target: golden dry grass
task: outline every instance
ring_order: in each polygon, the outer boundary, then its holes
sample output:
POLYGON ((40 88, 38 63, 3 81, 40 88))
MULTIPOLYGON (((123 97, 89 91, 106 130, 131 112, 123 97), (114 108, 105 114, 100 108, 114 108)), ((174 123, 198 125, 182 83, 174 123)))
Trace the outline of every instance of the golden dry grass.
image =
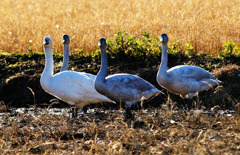
POLYGON ((63 34, 67 34, 72 38, 71 49, 82 48, 87 52, 89 52, 97 49, 97 42, 99 38, 103 37, 107 38, 114 37, 114 34, 120 30, 125 30, 131 35, 139 36, 146 31, 150 31, 156 37, 164 32, 169 35, 170 41, 174 42, 178 40, 183 46, 187 42, 191 43, 197 52, 216 54, 222 48, 222 44, 229 40, 233 41, 239 45, 240 41, 240 31, 239 33, 240 23, 239 17, 240 11, 240 1, 236 0, 231 1, 223 0, 167 0, 153 0, 149 1, 145 0, 127 0, 129 1, 121 0, 116 1, 110 0, 77 0, 73 1, 67 0, 23 0, 19 1, 9 0, 0 0, 0 7, 1 20, 0 29, 1 38, 0 43, 0 49, 7 52, 27 52, 28 47, 32 47, 34 51, 42 51, 42 38, 47 35, 51 36, 54 42, 54 51, 62 52, 61 38, 63 34))

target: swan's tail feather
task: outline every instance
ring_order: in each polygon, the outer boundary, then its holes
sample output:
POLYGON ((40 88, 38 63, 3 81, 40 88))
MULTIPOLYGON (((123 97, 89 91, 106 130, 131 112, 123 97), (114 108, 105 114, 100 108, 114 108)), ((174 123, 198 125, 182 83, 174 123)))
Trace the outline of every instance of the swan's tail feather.
POLYGON ((214 87, 218 86, 223 83, 223 82, 217 79, 208 79, 200 82, 205 83, 201 86, 201 90, 199 91, 207 90, 211 88, 212 89, 214 89, 214 87))

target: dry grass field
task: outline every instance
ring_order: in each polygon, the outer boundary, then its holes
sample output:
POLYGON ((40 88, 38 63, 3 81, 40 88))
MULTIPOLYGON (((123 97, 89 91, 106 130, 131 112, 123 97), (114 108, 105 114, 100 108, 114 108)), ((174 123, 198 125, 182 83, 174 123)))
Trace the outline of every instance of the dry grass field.
POLYGON ((109 38, 114 37, 114 34, 120 30, 126 30, 130 35, 139 36, 144 32, 151 31, 152 35, 157 37, 164 32, 169 35, 170 41, 174 42, 179 41, 184 47, 187 42, 192 44, 195 51, 202 53, 207 53, 216 54, 228 40, 235 42, 238 46, 240 43, 240 22, 239 18, 240 10, 240 1, 236 0, 229 1, 225 0, 157 0, 137 0, 139 1, 131 0, 126 1, 124 0, 90 0, 50 0, 23 0, 19 1, 9 0, 0 0, 0 7, 1 20, 0 29, 1 38, 0 43, 0 50, 11 53, 18 52, 28 52, 29 46, 34 52, 42 50, 42 38, 47 35, 51 36, 54 42, 54 51, 61 52, 62 48, 61 38, 63 34, 67 34, 72 38, 71 47, 71 52, 75 49, 84 49, 85 52, 90 52, 97 49, 97 40, 102 37, 109 38))
POLYGON ((164 105, 159 109, 138 110, 134 113, 138 120, 126 122, 124 120, 123 111, 115 110, 91 109, 84 115, 74 119, 70 119, 65 109, 44 109, 37 108, 23 109, 16 109, 9 113, 0 113, 0 124, 1 128, 0 133, 1 140, 0 149, 0 154, 110 154, 175 154, 239 154, 240 150, 240 143, 239 116, 238 112, 218 110, 217 106, 208 111, 198 110, 185 111, 185 110, 178 111, 170 101, 168 105, 164 105))

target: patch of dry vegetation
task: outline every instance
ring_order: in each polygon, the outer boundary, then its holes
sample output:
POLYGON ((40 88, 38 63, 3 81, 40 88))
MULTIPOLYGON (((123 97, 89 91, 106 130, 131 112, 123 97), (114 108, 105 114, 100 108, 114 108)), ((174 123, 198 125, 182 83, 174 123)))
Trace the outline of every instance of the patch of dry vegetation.
POLYGON ((222 111, 214 107, 212 110, 194 110, 188 111, 182 110, 178 110, 172 102, 168 102, 159 109, 152 109, 135 111, 136 120, 131 122, 124 122, 123 110, 113 110, 91 109, 88 113, 71 120, 63 109, 42 109, 36 108, 12 110, 10 113, 1 113, 0 130, 0 153, 13 153, 11 154, 22 153, 63 154, 65 153, 84 154, 88 153, 93 154, 160 154, 222 154, 226 153, 233 154, 240 151, 240 144, 239 115, 237 111, 233 112, 229 111, 222 111))
POLYGON ((164 32, 168 34, 171 41, 175 42, 179 40, 180 44, 190 43, 194 47, 194 51, 202 53, 210 53, 215 54, 219 52, 223 44, 230 40, 238 45, 240 42, 240 23, 239 19, 240 9, 240 1, 198 0, 172 0, 168 1, 162 0, 150 0, 152 1, 140 0, 137 1, 131 0, 126 1, 122 0, 115 1, 109 0, 77 0, 73 1, 59 0, 44 0, 40 1, 36 0, 23 0, 19 1, 9 0, 0 0, 0 7, 1 20, 0 29, 1 39, 0 44, 1 50, 8 52, 13 52, 42 51, 42 38, 47 35, 51 36, 54 42, 54 51, 61 52, 62 48, 61 38, 63 34, 67 34, 72 38, 71 45, 71 51, 83 48, 85 52, 90 52, 97 49, 97 40, 102 37, 109 38, 114 37, 114 34, 120 30, 126 30, 129 34, 139 36, 144 32, 151 31, 153 35, 157 37, 164 32))
POLYGON ((235 82, 240 76, 240 72, 239 68, 240 68, 238 65, 232 64, 228 64, 230 65, 223 66, 217 69, 213 70, 213 73, 216 77, 227 80, 229 82, 235 82))

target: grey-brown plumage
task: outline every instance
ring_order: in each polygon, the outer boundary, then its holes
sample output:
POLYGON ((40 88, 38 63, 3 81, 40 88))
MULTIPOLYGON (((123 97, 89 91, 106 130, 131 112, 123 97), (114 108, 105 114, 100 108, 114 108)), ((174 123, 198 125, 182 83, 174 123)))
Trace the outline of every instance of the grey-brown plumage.
POLYGON ((168 37, 164 32, 161 36, 160 40, 162 43, 162 55, 161 62, 159 70, 157 74, 157 81, 159 84, 161 86, 173 93, 179 95, 183 98, 192 98, 192 97, 197 95, 200 91, 203 91, 214 87, 214 86, 220 85, 221 81, 215 78, 212 74, 200 67, 187 65, 181 65, 173 67, 170 69, 167 68, 168 58, 167 49, 168 37))
POLYGON ((129 108, 134 104, 139 101, 150 98, 150 97, 158 94, 162 92, 156 88, 151 84, 145 80, 135 75, 127 74, 117 74, 111 75, 106 77, 107 73, 107 61, 106 46, 107 46, 105 38, 101 38, 99 42, 99 46, 101 50, 101 67, 95 79, 95 87, 98 92, 117 102, 125 102, 126 107, 129 108))

